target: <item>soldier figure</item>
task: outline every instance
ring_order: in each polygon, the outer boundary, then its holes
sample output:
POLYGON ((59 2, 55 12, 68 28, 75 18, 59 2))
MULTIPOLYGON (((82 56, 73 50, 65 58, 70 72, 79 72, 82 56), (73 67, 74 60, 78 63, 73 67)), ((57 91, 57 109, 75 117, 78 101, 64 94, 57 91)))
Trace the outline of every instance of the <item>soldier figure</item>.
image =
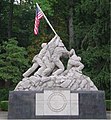
POLYGON ((53 75, 57 75, 61 74, 64 70, 64 66, 62 62, 60 60, 61 57, 64 56, 69 56, 69 52, 65 47, 61 40, 60 39, 58 46, 56 47, 52 56, 52 60, 56 67, 58 67, 58 71, 57 69, 53 74, 53 75))
POLYGON ((71 56, 68 61, 67 70, 69 71, 72 67, 76 67, 74 68, 78 71, 83 71, 81 70, 85 67, 84 66, 80 61, 81 61, 81 57, 80 57, 75 54, 75 50, 73 49, 71 49, 70 54, 71 56))

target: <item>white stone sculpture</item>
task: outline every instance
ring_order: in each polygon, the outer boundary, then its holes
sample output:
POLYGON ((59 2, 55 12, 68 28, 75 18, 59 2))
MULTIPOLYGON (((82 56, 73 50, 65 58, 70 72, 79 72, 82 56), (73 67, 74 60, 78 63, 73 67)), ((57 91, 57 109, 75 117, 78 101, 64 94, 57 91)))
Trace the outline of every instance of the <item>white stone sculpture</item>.
POLYGON ((94 90, 98 90, 96 86, 93 83, 90 78, 85 75, 82 74, 82 70, 84 67, 84 66, 81 62, 81 58, 78 56, 76 54, 74 49, 72 49, 69 51, 66 49, 59 36, 56 35, 49 43, 43 43, 42 45, 42 49, 39 54, 35 55, 32 61, 33 63, 32 67, 30 68, 23 74, 24 78, 18 84, 15 89, 15 91, 34 91, 36 90, 41 91, 45 89, 46 88, 68 88, 72 90, 87 90, 85 91, 94 90), (60 59, 62 57, 66 56, 70 58, 69 59, 67 64, 67 68, 65 71, 65 68, 63 64, 60 59))
POLYGON ((43 58, 47 51, 47 46, 48 48, 47 43, 43 43, 41 47, 42 47, 42 49, 36 58, 36 60, 40 67, 37 72, 34 73, 35 76, 39 76, 37 75, 42 76, 42 72, 46 67, 42 59, 43 59, 43 58))
POLYGON ((59 69, 54 72, 53 75, 57 75, 61 74, 64 70, 64 66, 62 62, 60 60, 61 57, 65 55, 68 56, 69 55, 69 51, 67 51, 67 50, 64 46, 64 45, 60 39, 58 46, 56 47, 52 56, 52 61, 59 69))
POLYGON ((35 76, 40 75, 41 75, 41 73, 46 67, 42 60, 42 59, 44 56, 47 50, 47 43, 44 43, 41 45, 42 49, 38 55, 37 53, 36 57, 35 55, 32 61, 33 63, 32 67, 27 70, 23 75, 23 77, 27 77, 31 74, 40 66, 39 70, 35 73, 35 76))
POLYGON ((83 71, 81 70, 85 67, 84 66, 80 61, 81 61, 81 57, 78 57, 76 54, 74 49, 71 49, 70 54, 71 56, 68 61, 67 70, 69 70, 73 67, 78 71, 83 71))

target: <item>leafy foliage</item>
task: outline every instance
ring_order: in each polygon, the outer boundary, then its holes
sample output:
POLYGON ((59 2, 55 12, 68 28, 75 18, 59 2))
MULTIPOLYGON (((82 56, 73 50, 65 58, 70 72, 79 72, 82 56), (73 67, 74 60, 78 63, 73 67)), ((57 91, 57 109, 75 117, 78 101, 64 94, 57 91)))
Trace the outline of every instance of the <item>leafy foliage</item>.
POLYGON ((98 48, 98 47, 93 48, 91 47, 87 49, 89 50, 83 51, 82 51, 80 55, 83 59, 83 63, 85 64, 86 69, 84 69, 85 74, 86 74, 91 77, 97 86, 100 90, 106 90, 108 93, 108 91, 110 88, 110 81, 109 77, 110 79, 110 73, 109 75, 110 70, 109 68, 110 60, 109 47, 110 47, 108 44, 107 46, 103 46, 98 48))
POLYGON ((8 101, 1 101, 0 103, 0 107, 2 111, 8 111, 8 101))
POLYGON ((96 1, 88 0, 81 0, 81 3, 78 3, 75 9, 75 15, 76 13, 75 17, 78 19, 75 19, 75 25, 76 23, 75 31, 76 31, 78 35, 76 36, 78 40, 79 39, 84 40, 81 46, 82 47, 84 48, 82 49, 88 49, 86 48, 90 45, 97 46, 99 46, 103 44, 107 44, 109 39, 109 23, 108 25, 109 17, 109 1, 107 0, 94 0, 96 1), (81 29, 81 32, 78 31, 81 29), (81 34, 82 36, 79 35, 81 34), (85 45, 86 44, 88 45, 85 45), (84 45, 86 46, 83 46, 84 45))
POLYGON ((18 83, 16 82, 20 81, 21 77, 21 75, 24 70, 28 65, 28 59, 26 59, 27 53, 25 49, 25 48, 17 46, 17 41, 13 38, 11 39, 10 39, 7 41, 3 42, 3 45, 1 46, 0 57, 0 79, 3 80, 7 81, 11 81, 15 83, 18 83))
POLYGON ((8 100, 9 94, 9 90, 13 90, 12 89, 2 88, 4 89, 0 89, 0 101, 7 100, 8 100))
POLYGON ((77 51, 82 58, 85 65, 84 73, 91 77, 91 78, 99 89, 101 90, 105 90, 106 92, 106 96, 109 100, 110 84, 110 70, 109 66, 110 62, 110 54, 109 35, 110 28, 109 27, 109 0, 81 0, 78 2, 76 2, 75 9, 74 23, 75 35, 75 39, 76 43, 75 47, 77 51))
POLYGON ((53 4, 57 3, 57 0, 41 0, 43 1, 39 0, 33 0, 33 3, 36 4, 36 3, 40 4, 41 7, 43 11, 45 11, 48 15, 53 16, 53 12, 54 12, 52 5, 53 7, 53 4))
POLYGON ((111 111, 111 100, 106 100, 106 109, 107 111, 111 111))

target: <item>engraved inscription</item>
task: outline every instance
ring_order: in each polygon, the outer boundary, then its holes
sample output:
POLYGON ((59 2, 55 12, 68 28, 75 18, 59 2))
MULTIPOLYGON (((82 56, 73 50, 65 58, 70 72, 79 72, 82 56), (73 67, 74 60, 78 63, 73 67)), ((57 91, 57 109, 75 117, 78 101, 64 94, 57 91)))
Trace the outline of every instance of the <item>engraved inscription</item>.
POLYGON ((55 112, 59 112, 63 111, 66 107, 67 103, 67 99, 66 98, 62 93, 58 92, 56 92, 52 93, 48 98, 48 100, 47 104, 51 111, 55 112))

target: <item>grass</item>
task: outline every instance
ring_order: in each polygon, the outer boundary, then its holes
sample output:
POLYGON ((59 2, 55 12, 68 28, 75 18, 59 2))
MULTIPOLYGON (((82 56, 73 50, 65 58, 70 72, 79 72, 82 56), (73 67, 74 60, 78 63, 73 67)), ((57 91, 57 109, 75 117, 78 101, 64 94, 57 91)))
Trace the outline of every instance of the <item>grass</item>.
POLYGON ((2 111, 8 111, 8 101, 1 101, 0 103, 0 107, 2 111))
POLYGON ((111 100, 106 100, 106 110, 111 111, 111 100))

